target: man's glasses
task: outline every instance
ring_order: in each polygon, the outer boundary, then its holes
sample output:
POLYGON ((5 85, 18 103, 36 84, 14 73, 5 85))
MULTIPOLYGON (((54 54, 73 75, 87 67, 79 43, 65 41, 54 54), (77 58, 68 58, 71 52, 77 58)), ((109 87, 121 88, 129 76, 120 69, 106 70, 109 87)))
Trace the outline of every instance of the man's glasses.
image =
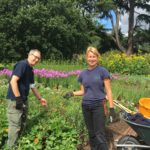
POLYGON ((40 57, 35 55, 35 54, 32 53, 31 55, 32 55, 38 60, 42 59, 40 57))

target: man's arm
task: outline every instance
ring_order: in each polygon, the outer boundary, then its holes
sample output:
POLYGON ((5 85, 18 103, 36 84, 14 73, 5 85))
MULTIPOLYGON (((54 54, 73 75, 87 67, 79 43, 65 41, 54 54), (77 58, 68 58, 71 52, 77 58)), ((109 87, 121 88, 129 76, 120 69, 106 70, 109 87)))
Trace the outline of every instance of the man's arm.
POLYGON ((41 102, 42 106, 47 106, 47 102, 46 99, 43 98, 35 87, 34 88, 32 87, 31 89, 33 93, 40 102, 41 102))
POLYGON ((10 83, 14 96, 17 97, 21 96, 19 91, 18 84, 18 80, 21 78, 15 75, 13 75, 11 79, 10 83))
POLYGON ((21 78, 15 75, 13 75, 11 79, 10 83, 13 93, 15 97, 16 103, 16 109, 20 110, 24 109, 22 108, 25 107, 23 103, 23 100, 20 94, 18 86, 18 80, 21 78))

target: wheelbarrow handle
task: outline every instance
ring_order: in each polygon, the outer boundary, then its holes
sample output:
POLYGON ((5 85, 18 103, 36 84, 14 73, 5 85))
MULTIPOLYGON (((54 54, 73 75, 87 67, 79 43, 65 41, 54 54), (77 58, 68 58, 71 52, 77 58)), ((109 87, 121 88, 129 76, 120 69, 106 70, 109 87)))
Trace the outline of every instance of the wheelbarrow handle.
POLYGON ((113 100, 115 106, 116 106, 122 110, 127 111, 125 112, 130 113, 134 114, 136 112, 132 111, 121 104, 116 100, 113 100))

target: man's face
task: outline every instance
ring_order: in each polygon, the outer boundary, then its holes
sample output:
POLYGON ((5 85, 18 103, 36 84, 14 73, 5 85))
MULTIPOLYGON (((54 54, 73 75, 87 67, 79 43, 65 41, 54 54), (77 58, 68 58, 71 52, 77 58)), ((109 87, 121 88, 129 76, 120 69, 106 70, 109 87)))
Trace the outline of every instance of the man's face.
POLYGON ((37 64, 40 60, 41 58, 41 54, 39 52, 35 51, 35 52, 29 54, 28 57, 28 61, 31 66, 33 66, 37 64))

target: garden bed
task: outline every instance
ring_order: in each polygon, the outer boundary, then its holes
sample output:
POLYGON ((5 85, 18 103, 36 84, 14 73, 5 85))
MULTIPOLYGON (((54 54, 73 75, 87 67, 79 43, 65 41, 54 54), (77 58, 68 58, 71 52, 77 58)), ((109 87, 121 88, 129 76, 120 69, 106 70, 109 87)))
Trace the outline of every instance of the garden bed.
MULTIPOLYGON (((115 146, 114 144, 122 137, 126 135, 135 136, 136 138, 137 134, 125 121, 121 120, 118 121, 114 123, 109 124, 107 129, 106 132, 107 137, 109 142, 109 150, 115 150, 115 146)), ((88 142, 87 143, 79 147, 78 150, 90 150, 90 146, 88 142)))

